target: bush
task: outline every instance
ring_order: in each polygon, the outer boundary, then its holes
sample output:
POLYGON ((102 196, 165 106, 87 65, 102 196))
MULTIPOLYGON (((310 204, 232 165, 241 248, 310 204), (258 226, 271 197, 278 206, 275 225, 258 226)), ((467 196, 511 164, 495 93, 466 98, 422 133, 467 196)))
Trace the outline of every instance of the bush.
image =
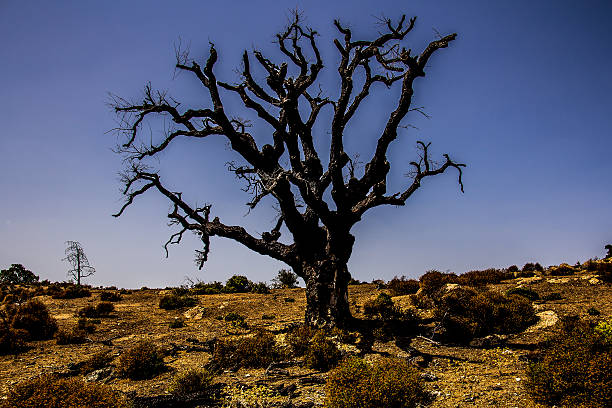
POLYGON ((116 372, 119 377, 124 377, 132 379, 148 379, 160 373, 165 370, 165 366, 161 349, 150 341, 142 341, 131 348, 123 352, 117 360, 116 368, 116 372))
POLYGON ((210 371, 202 369, 190 369, 190 370, 177 374, 172 381, 169 388, 169 392, 175 395, 181 396, 185 396, 196 393, 210 392, 212 383, 214 376, 210 371))
POLYGON ((89 319, 82 317, 78 319, 77 323, 77 327, 78 329, 90 334, 95 332, 96 328, 95 324, 100 322, 99 320, 93 319, 89 319))
POLYGON ((193 285, 190 291, 194 294, 199 295, 217 294, 222 293, 224 288, 223 283, 215 281, 211 283, 199 282, 193 285))
POLYGON ((273 286, 276 288, 293 288, 297 287, 298 280, 298 276, 292 271, 288 269, 281 269, 273 280, 273 286))
POLYGON ((181 318, 175 318, 174 320, 169 323, 169 327, 173 329, 177 328, 181 328, 185 326, 185 321, 181 318))
POLYGON ((566 263, 563 263, 558 266, 554 266, 549 268, 548 273, 552 276, 563 276, 572 275, 578 271, 576 268, 566 263))
POLYGON ((587 311, 587 315, 588 314, 591 316, 597 316, 601 314, 601 313, 598 309, 594 307, 590 307, 587 311))
POLYGON ((606 345, 612 346, 612 319, 598 323, 594 330, 601 338, 606 345))
POLYGON ((231 322, 233 326, 244 328, 248 327, 247 323, 246 322, 245 317, 235 312, 231 312, 227 314, 226 314, 224 318, 225 322, 231 322))
POLYGON ((507 273, 502 270, 491 268, 490 269, 469 271, 458 276, 456 282, 461 285, 472 286, 480 286, 488 284, 497 284, 503 280, 508 278, 507 273))
POLYGON ((100 302, 100 303, 96 305, 96 311, 100 317, 105 316, 107 316, 115 310, 113 303, 107 302, 100 302))
POLYGON ((250 291, 252 283, 248 280, 246 276, 239 275, 235 275, 227 280, 224 290, 224 292, 229 293, 245 293, 250 291))
POLYGON ((32 272, 26 269, 23 265, 19 264, 13 264, 7 269, 0 271, 0 285, 15 284, 33 284, 39 282, 39 277, 32 272))
POLYGON ((101 301, 114 302, 119 301, 122 299, 121 295, 117 292, 113 292, 105 291, 100 293, 100 299, 101 301))
POLYGON ((59 329, 55 336, 57 345, 81 344, 86 342, 87 340, 85 331, 76 327, 72 329, 59 329))
POLYGON ((62 290, 57 291, 53 288, 58 288, 55 286, 50 287, 49 290, 51 292, 54 299, 71 299, 87 297, 91 297, 91 292, 88 288, 81 286, 75 285, 71 285, 66 288, 62 290))
POLYGON ((431 270, 422 275, 419 280, 420 284, 420 290, 422 295, 427 296, 431 298, 438 298, 441 294, 441 290, 449 283, 457 283, 458 276, 453 273, 443 273, 435 270, 431 270))
POLYGON ((586 270, 590 272, 595 272, 600 275, 601 279, 608 282, 612 282, 612 258, 607 258, 602 260, 589 260, 583 265, 586 270))
POLYGON ((87 359, 83 361, 80 365, 80 370, 81 374, 87 374, 92 372, 109 366, 113 359, 108 351, 101 351, 96 353, 87 359))
POLYGON ((304 362, 306 367, 314 369, 326 371, 336 365, 340 359, 341 353, 335 344, 330 340, 326 338, 324 332, 318 332, 311 340, 307 349, 304 355, 304 362))
POLYGON ((127 407, 125 400, 116 392, 108 386, 95 383, 86 383, 77 378, 62 378, 51 376, 43 376, 24 381, 9 391, 5 406, 13 408, 33 408, 37 407, 54 408, 123 408, 127 407))
POLYGON ((540 354, 538 359, 530 364, 528 371, 528 383, 527 388, 536 400, 551 405, 564 406, 597 407, 612 406, 612 370, 612 343, 608 343, 594 330, 587 323, 574 318, 563 320, 561 332, 550 340, 540 354))
POLYGON ((385 293, 379 293, 377 297, 373 299, 368 300, 363 304, 364 315, 370 318, 378 318, 382 320, 389 320, 397 317, 400 313, 398 308, 394 304, 391 298, 391 296, 385 293))
POLYGON ((539 298, 539 294, 533 290, 528 288, 520 287, 516 287, 506 291, 506 295, 517 295, 522 296, 532 301, 538 300, 539 298))
POLYGON ((412 408, 427 402, 427 395, 420 379, 418 371, 410 365, 407 361, 398 359, 387 359, 371 364, 357 358, 353 358, 344 361, 335 369, 331 371, 326 386, 325 408, 412 408))
POLYGON ((0 320, 0 355, 11 354, 16 354, 26 349, 26 342, 28 334, 25 330, 17 329, 12 328, 8 322, 4 320, 0 320))
POLYGON ((563 299, 562 295, 558 292, 553 292, 542 296, 542 300, 547 301, 552 301, 559 300, 563 299))
POLYGON ((268 294, 270 293, 270 289, 266 283, 264 282, 259 282, 257 283, 253 283, 251 286, 251 292, 253 293, 264 294, 268 294))
POLYGON ((416 293, 419 289, 420 285, 418 280, 412 279, 408 279, 404 276, 399 278, 395 277, 387 283, 387 287, 391 292, 392 296, 399 296, 412 294, 416 293))
POLYGON ((179 295, 174 293, 172 294, 164 295, 159 302, 159 307, 166 310, 173 310, 188 307, 192 307, 198 304, 197 299, 184 295, 179 295))
POLYGON ((295 356, 300 357, 304 355, 307 350, 311 340, 319 331, 313 327, 306 325, 301 325, 294 328, 286 334, 285 340, 290 347, 292 352, 295 356))
POLYGON ((522 271, 523 272, 543 272, 544 269, 543 268, 540 264, 536 262, 535 264, 533 263, 527 263, 523 266, 522 271))
POLYGON ((55 319, 51 317, 46 306, 39 300, 35 299, 29 301, 15 309, 14 313, 11 317, 11 326, 15 329, 22 329, 27 331, 29 339, 34 340, 43 340, 52 338, 57 329, 57 324, 55 319))
POLYGON ((212 356, 212 361, 213 365, 223 368, 249 367, 256 368, 266 367, 272 362, 280 358, 282 354, 276 344, 274 337, 271 333, 263 331, 259 331, 251 336, 245 336, 232 340, 221 340, 216 343, 212 356))
POLYGON ((470 288, 457 288, 443 296, 436 308, 436 316, 441 319, 441 323, 444 329, 444 337, 452 341, 460 343, 468 342, 475 337, 482 337, 493 333, 504 334, 519 332, 536 322, 537 318, 530 301, 522 296, 513 295, 507 296, 489 291, 480 291, 470 288))
POLYGON ((519 269, 517 265, 511 265, 511 266, 507 268, 507 272, 512 273, 519 272, 519 269))

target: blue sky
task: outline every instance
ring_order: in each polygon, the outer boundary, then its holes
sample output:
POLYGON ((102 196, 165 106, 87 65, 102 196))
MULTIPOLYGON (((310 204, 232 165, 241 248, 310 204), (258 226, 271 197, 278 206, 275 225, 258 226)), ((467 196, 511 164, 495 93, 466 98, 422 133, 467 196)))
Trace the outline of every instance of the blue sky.
MULTIPOLYGON (((298 7, 320 35, 319 42, 326 65, 321 81, 330 96, 336 95, 333 18, 338 18, 353 29, 355 38, 375 35, 377 16, 399 17, 402 13, 418 16, 416 28, 406 40, 406 47, 421 50, 436 34, 458 32, 458 39, 431 59, 427 76, 416 84, 415 106, 424 106, 431 119, 415 114, 404 121, 411 125, 391 147, 392 187, 402 188, 416 139, 431 141, 434 154, 447 153, 468 165, 464 174, 465 194, 460 194, 454 173, 427 180, 405 207, 375 210, 353 229, 357 239, 349 269, 358 280, 389 279, 395 275, 417 276, 429 269, 460 271, 538 261, 545 265, 580 261, 604 254, 603 245, 612 242, 612 159, 612 92, 610 26, 612 7, 608 1, 333 1, 232 1, 28 2, 0 1, 0 118, 2 125, 0 132, 0 269, 19 262, 44 278, 64 281, 68 265, 62 261, 66 240, 79 240, 98 273, 87 282, 128 287, 177 285, 185 279, 224 280, 234 274, 246 274, 253 280, 270 280, 283 265, 223 239, 212 240, 210 262, 199 272, 193 262, 194 238, 172 248, 167 260, 162 245, 173 231, 165 225, 169 204, 153 193, 142 197, 119 220, 111 216, 122 204, 118 174, 122 167, 121 158, 113 153, 115 117, 108 107, 108 91, 125 97, 139 97, 147 80, 190 106, 202 106, 204 92, 185 74, 173 79, 174 47, 179 38, 190 45, 193 56, 206 58, 209 40, 216 44, 220 60, 216 68, 218 79, 234 82, 242 50, 256 48, 273 55, 272 39, 287 21, 288 9, 298 7)), ((157 164, 166 180, 194 200, 213 203, 213 213, 225 222, 245 225, 253 234, 271 229, 275 218, 269 202, 247 216, 244 204, 248 198, 223 164, 237 157, 219 140, 176 145, 157 164)), ((366 159, 371 154, 377 131, 393 100, 380 91, 348 132, 346 146, 366 159)), ((326 139, 324 114, 320 128, 322 146, 326 139)), ((268 136, 263 128, 256 136, 262 141, 268 136)))

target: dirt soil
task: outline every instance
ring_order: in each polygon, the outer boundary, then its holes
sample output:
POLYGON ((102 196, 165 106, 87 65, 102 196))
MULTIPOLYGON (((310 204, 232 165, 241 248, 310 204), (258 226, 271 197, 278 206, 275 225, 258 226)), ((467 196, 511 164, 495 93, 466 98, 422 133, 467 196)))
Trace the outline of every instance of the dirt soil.
MULTIPOLYGON (((272 290, 271 294, 225 294, 197 296, 199 304, 193 308, 171 311, 158 308, 160 298, 169 291, 149 289, 133 291, 115 304, 115 312, 101 321, 87 343, 79 345, 57 345, 54 340, 32 342, 32 349, 16 355, 0 356, 0 397, 5 398, 9 389, 22 380, 43 374, 69 372, 72 366, 103 350, 108 350, 115 357, 141 339, 148 339, 173 352, 164 359, 170 370, 150 380, 135 381, 113 377, 102 380, 113 388, 134 396, 164 395, 173 376, 179 371, 195 367, 203 367, 211 357, 205 346, 210 339, 232 337, 247 334, 258 327, 276 332, 278 341, 282 342, 284 328, 302 321, 305 307, 304 289, 272 290), (249 329, 241 329, 218 318, 229 312, 236 312, 246 317, 249 329), (171 329, 168 324, 176 318, 184 318, 186 327, 171 329)), ((399 345, 396 341, 374 343, 372 351, 364 356, 372 360, 388 355, 410 359, 423 372, 427 387, 435 398, 430 407, 536 407, 525 388, 527 362, 525 356, 556 329, 558 318, 567 315, 579 315, 593 321, 612 317, 612 292, 609 284, 601 283, 590 274, 567 277, 542 277, 515 279, 492 285, 490 289, 502 292, 517 286, 529 287, 543 296, 555 292, 561 294, 561 300, 533 302, 541 321, 522 333, 510 336, 502 347, 484 348, 436 344, 423 337, 414 337, 399 345), (602 315, 592 317, 586 312, 591 307, 598 309, 602 315)), ((323 402, 326 373, 302 368, 298 361, 288 363, 288 374, 267 377, 264 369, 240 369, 235 372, 226 371, 214 380, 239 389, 242 385, 288 386, 294 383, 297 387, 290 400, 296 404, 309 402, 319 405, 323 402)), ((77 321, 77 311, 84 306, 98 303, 100 290, 94 290, 90 298, 63 300, 40 296, 58 322, 59 327, 73 327, 77 321)), ((373 284, 350 286, 350 301, 354 315, 360 316, 361 305, 381 291, 373 284)), ((406 297, 396 297, 396 304, 408 304, 406 297)), ((346 352, 355 351, 354 346, 345 346, 346 352)))

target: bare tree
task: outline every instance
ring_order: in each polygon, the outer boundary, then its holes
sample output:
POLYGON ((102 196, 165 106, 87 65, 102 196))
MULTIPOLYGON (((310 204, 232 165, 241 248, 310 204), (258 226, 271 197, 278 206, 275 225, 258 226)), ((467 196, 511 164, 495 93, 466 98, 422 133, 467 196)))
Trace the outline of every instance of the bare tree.
POLYGON ((181 229, 172 235, 165 246, 179 243, 185 232, 190 231, 200 236, 203 246, 195 255, 200 268, 208 258, 211 236, 233 239, 254 251, 284 262, 306 282, 307 307, 305 313, 306 322, 313 325, 343 325, 349 320, 348 287, 350 276, 347 266, 355 240, 350 229, 371 209, 384 205, 403 206, 426 178, 444 173, 449 168, 457 169, 462 192, 462 164, 452 160, 446 153, 438 163, 430 157, 430 143, 417 141, 418 158, 410 163, 409 182, 402 191, 388 192, 386 182, 391 166, 387 159, 388 148, 404 127, 401 122, 409 112, 421 110, 411 106, 414 80, 423 76, 431 56, 456 38, 456 34, 447 35, 429 43, 419 55, 401 45, 413 28, 417 19, 403 16, 395 23, 389 18, 382 21, 382 31, 376 38, 355 40, 350 29, 336 20, 334 24, 341 38, 332 40, 340 58, 338 68, 339 95, 337 99, 324 96, 317 79, 324 66, 319 50, 317 32, 303 24, 297 12, 284 30, 276 35, 276 44, 286 61, 273 62, 260 51, 242 53, 241 81, 231 84, 218 80, 214 68, 219 56, 213 44, 203 65, 192 59, 186 50, 177 49, 176 69, 194 75, 210 98, 211 107, 203 109, 185 109, 173 98, 146 85, 143 99, 136 102, 113 96, 112 105, 120 120, 118 131, 125 138, 117 149, 129 165, 123 175, 125 203, 115 216, 120 216, 135 198, 150 190, 157 191, 173 203, 168 218, 181 229), (273 229, 258 236, 250 234, 242 226, 226 224, 211 215, 211 205, 195 206, 167 187, 159 173, 146 164, 146 159, 153 157, 181 139, 204 139, 212 135, 221 135, 241 158, 242 163, 229 163, 227 168, 244 181, 253 198, 246 205, 253 210, 266 195, 276 200, 280 214, 278 221, 273 229), (344 149, 345 129, 373 88, 383 85, 388 89, 399 87, 399 95, 378 136, 375 152, 359 174, 355 171, 356 161, 351 159, 344 149), (244 106, 264 124, 262 129, 271 128, 269 143, 259 147, 250 131, 250 122, 230 114, 223 103, 226 97, 233 94, 240 98, 244 106), (315 148, 313 127, 323 108, 332 108, 329 151, 320 152, 315 148), (157 142, 140 133, 144 121, 159 115, 171 119, 172 125, 157 142), (283 224, 291 235, 291 245, 279 242, 283 224), (265 76, 265 81, 258 80, 252 67, 253 59, 265 76))
POLYGON ((75 241, 66 241, 67 247, 65 251, 66 257, 62 259, 66 261, 72 266, 72 269, 68 271, 68 277, 80 286, 82 278, 89 277, 95 273, 95 269, 90 265, 88 260, 80 243, 75 241))

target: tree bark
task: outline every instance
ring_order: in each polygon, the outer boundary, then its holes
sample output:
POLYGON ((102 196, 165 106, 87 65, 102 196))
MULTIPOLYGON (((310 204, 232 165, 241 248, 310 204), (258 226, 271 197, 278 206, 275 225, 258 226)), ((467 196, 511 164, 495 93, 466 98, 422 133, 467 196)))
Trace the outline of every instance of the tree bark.
POLYGON ((346 263, 339 262, 331 260, 322 260, 317 262, 305 264, 303 268, 306 279, 306 291, 307 305, 305 315, 305 320, 306 324, 318 327, 342 327, 347 325, 351 318, 348 300, 348 284, 350 277, 346 263))

